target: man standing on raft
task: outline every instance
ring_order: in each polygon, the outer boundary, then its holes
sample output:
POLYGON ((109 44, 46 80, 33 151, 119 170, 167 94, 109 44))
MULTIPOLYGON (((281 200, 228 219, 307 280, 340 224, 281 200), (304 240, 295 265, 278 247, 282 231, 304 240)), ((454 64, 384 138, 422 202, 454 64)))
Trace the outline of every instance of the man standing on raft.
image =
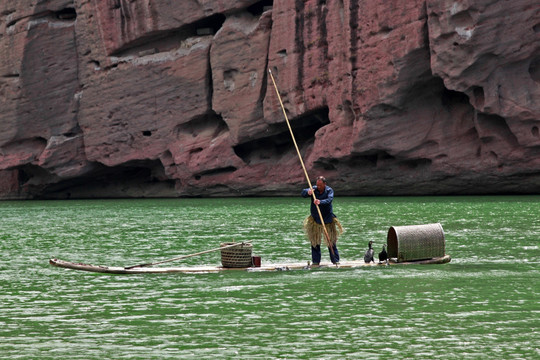
POLYGON ((327 185, 327 181, 323 176, 319 176, 316 181, 316 185, 312 189, 308 188, 302 190, 301 197, 311 197, 311 215, 306 218, 304 222, 304 229, 308 238, 311 243, 312 259, 313 265, 319 265, 321 258, 321 241, 324 231, 319 214, 317 210, 318 205, 323 218, 329 238, 328 240, 325 235, 325 240, 329 250, 331 262, 338 265, 340 259, 337 247, 337 242, 339 235, 343 233, 343 229, 341 224, 337 218, 333 213, 332 203, 334 195, 333 189, 327 185), (315 193, 316 200, 313 199, 312 193, 315 193))

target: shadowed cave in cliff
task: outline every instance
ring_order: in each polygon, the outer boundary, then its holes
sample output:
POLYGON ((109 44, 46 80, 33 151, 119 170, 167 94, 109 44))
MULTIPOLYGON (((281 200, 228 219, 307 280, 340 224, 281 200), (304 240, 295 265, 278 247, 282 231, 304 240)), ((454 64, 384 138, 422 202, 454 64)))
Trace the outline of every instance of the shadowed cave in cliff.
MULTIPOLYGON (((433 107, 435 116, 433 123, 444 121, 451 122, 456 117, 467 123, 473 124, 475 113, 468 96, 464 93, 447 89, 442 79, 438 77, 432 77, 424 81, 419 82, 408 88, 403 101, 397 104, 380 104, 370 109, 367 113, 372 121, 382 122, 391 120, 393 129, 401 129, 392 135, 397 143, 404 134, 414 130, 410 126, 410 121, 418 116, 422 116, 422 112, 416 113, 420 109, 425 109, 425 103, 433 107)), ((429 171, 434 160, 414 153, 420 149, 429 152, 439 147, 438 141, 424 139, 414 148, 409 149, 410 153, 390 150, 386 148, 375 148, 362 152, 353 152, 350 156, 339 159, 328 158, 318 160, 315 165, 326 170, 337 170, 345 168, 368 169, 385 174, 388 170, 397 169, 399 173, 405 173, 429 171)), ((483 102, 483 91, 479 87, 474 90, 475 97, 474 102, 483 102)), ((471 135, 474 139, 478 140, 478 135, 474 126, 470 132, 464 132, 463 136, 471 135)), ((449 156, 444 152, 434 154, 438 159, 449 156)), ((496 127, 502 129, 500 125, 496 127)))
POLYGON ((34 166, 27 166, 19 170, 19 182, 21 186, 26 186, 34 199, 109 198, 174 196, 175 181, 166 179, 163 166, 159 160, 139 160, 129 162, 120 166, 110 167, 95 163, 93 170, 80 177, 52 183, 47 180, 54 177, 45 170, 34 166), (38 185, 42 183, 47 185, 38 185))
POLYGON ((425 158, 411 158, 407 159, 394 156, 383 150, 375 150, 360 154, 355 154, 340 162, 336 160, 320 161, 317 164, 327 170, 335 170, 338 163, 346 164, 347 167, 357 168, 397 168, 401 171, 425 169, 431 166, 432 160, 425 158))
MULTIPOLYGON (((540 83, 540 55, 532 60, 529 66, 528 71, 531 77, 535 82, 540 83)), ((539 27, 540 29, 540 24, 539 27)))
POLYGON ((191 37, 213 35, 221 28, 227 17, 222 14, 215 14, 183 26, 177 29, 167 30, 152 33, 151 35, 143 36, 125 45, 111 53, 110 55, 120 57, 134 55, 143 56, 161 52, 170 51, 179 47, 183 41, 191 37))
MULTIPOLYGON (((77 17, 76 9, 69 7, 57 11, 45 10, 41 11, 38 9, 36 9, 36 13, 29 17, 33 20, 45 20, 49 21, 53 20, 57 20, 69 22, 75 21, 77 17)), ((23 18, 16 18, 6 24, 6 28, 12 27, 18 22, 26 18, 22 17, 23 18)))
MULTIPOLYGON (((279 161, 285 154, 294 153, 295 149, 286 123, 271 124, 266 132, 271 135, 238 145, 234 147, 235 154, 248 164, 254 164, 262 162, 275 161, 279 161)), ((324 107, 307 113, 299 117, 289 120, 298 146, 301 151, 306 149, 310 145, 314 143, 315 133, 321 128, 330 123, 328 113, 328 107, 324 107)))
POLYGON ((259 1, 252 5, 247 8, 246 10, 255 16, 261 16, 263 12, 267 10, 273 6, 273 0, 261 0, 263 1, 259 1))
POLYGON ((212 111, 196 117, 185 123, 180 124, 175 127, 174 132, 178 140, 185 141, 185 139, 189 139, 196 138, 200 136, 208 137, 210 139, 215 138, 225 131, 228 131, 228 126, 221 116, 212 111))
POLYGON ((54 12, 54 15, 57 19, 62 20, 67 20, 71 21, 75 20, 77 16, 76 12, 74 8, 64 8, 64 9, 54 12))
MULTIPOLYGON (((178 47, 182 42, 191 37, 213 35, 222 27, 226 19, 226 15, 221 13, 217 13, 189 24, 187 24, 179 28, 155 32, 150 35, 143 36, 113 51, 110 55, 120 57, 134 55, 143 56, 172 50, 178 47)), ((260 16, 266 11, 273 7, 273 0, 261 0, 249 6, 244 10, 255 16, 260 16)), ((59 18, 69 18, 73 15, 67 8, 58 13, 59 18)))

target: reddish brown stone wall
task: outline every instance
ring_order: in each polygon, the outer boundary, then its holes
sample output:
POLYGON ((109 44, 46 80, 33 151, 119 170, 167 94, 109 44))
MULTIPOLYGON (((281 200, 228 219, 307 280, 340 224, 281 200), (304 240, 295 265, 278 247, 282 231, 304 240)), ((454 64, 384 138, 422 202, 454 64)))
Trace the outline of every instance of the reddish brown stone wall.
POLYGON ((340 195, 411 194, 538 193, 540 179, 540 9, 533 0, 457 2, 453 1, 249 0, 138 1, 116 0, 28 0, 0 2, 0 197, 24 197, 187 196, 294 195, 306 183, 267 69, 273 72, 310 176, 326 174, 340 195))
POLYGON ((16 199, 20 198, 19 191, 19 181, 18 170, 5 170, 0 172, 0 193, 3 199, 16 199))

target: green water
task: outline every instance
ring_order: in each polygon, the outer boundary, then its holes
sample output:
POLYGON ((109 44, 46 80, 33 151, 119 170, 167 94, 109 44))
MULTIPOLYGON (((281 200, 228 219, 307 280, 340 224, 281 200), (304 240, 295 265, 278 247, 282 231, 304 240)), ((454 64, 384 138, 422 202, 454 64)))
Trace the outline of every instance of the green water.
MULTIPOLYGON (((217 274, 107 275, 61 269, 47 265, 50 257, 99 264, 124 266, 175 257, 218 247, 220 242, 254 240, 254 252, 266 263, 310 261, 310 251, 300 226, 309 209, 306 198, 52 201, 0 202, 0 355, 4 359, 205 359, 209 358, 334 359, 540 359, 540 220, 540 196, 506 197, 335 198, 335 212, 347 229, 338 246, 343 260, 361 259, 369 240, 373 240, 378 253, 390 226, 442 223, 452 263, 440 265, 374 267, 355 269, 326 269, 266 273, 230 272, 217 274)), ((183 260, 178 265, 219 265, 219 252, 183 260)), ((328 254, 323 252, 323 261, 328 261, 328 254)))

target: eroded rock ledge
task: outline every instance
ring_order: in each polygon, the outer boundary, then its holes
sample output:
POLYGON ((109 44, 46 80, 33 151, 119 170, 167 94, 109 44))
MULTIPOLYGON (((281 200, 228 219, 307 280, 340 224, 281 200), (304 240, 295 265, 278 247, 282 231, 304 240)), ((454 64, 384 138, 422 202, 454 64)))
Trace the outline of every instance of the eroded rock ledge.
POLYGON ((186 2, 107 0, 28 0, 0 2, 0 198, 44 198, 296 195, 305 182, 275 91, 266 73, 273 71, 309 174, 325 174, 340 195, 538 193, 540 178, 540 8, 529 0, 516 0, 511 2, 397 1, 364 2, 360 1, 204 0, 186 2))

